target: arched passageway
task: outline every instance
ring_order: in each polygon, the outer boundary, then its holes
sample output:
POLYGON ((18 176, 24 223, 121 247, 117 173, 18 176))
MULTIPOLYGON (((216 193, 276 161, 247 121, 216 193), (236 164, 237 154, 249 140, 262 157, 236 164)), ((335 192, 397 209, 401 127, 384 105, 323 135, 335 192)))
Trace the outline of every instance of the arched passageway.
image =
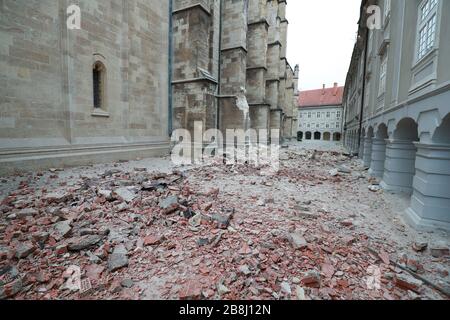
POLYGON ((448 114, 444 119, 440 127, 437 128, 434 134, 432 139, 433 143, 449 145, 450 143, 450 114, 448 114))
POLYGON ((314 140, 321 140, 321 133, 319 132, 315 132, 314 135, 314 140))
POLYGON ((360 141, 359 152, 359 158, 362 159, 363 159, 364 155, 364 148, 365 138, 366 132, 364 127, 362 130, 360 141))
POLYGON ((341 133, 334 133, 333 136, 333 141, 339 142, 340 140, 341 142, 341 133))
POLYGON ((312 133, 310 132, 306 132, 305 138, 307 139, 305 140, 311 140, 312 138, 312 133))
POLYGON ((331 134, 329 132, 325 132, 323 135, 323 140, 328 141, 332 140, 331 139, 331 134))
POLYGON ((413 193, 410 207, 407 212, 407 217, 413 225, 421 229, 441 229, 450 230, 450 112, 443 120, 442 124, 437 128, 432 136, 431 142, 427 142, 417 143, 416 168, 416 172, 413 184, 413 193))
POLYGON ((375 134, 375 136, 372 140, 372 148, 371 161, 369 173, 371 176, 381 178, 383 177, 386 157, 386 140, 388 137, 388 130, 386 124, 380 124, 375 134))
POLYGON ((367 129, 367 134, 364 140, 364 158, 363 156, 364 166, 366 167, 370 167, 371 163, 372 148, 373 128, 371 127, 369 127, 368 131, 367 129))
POLYGON ((302 141, 303 139, 304 134, 302 133, 304 132, 300 131, 297 133, 297 139, 298 141, 302 141))
POLYGON ((393 137, 388 142, 386 146, 386 153, 385 170, 382 183, 383 189, 400 192, 412 193, 413 181, 415 175, 416 149, 414 142, 419 141, 418 132, 418 125, 412 118, 403 118, 398 124, 393 134, 393 137))

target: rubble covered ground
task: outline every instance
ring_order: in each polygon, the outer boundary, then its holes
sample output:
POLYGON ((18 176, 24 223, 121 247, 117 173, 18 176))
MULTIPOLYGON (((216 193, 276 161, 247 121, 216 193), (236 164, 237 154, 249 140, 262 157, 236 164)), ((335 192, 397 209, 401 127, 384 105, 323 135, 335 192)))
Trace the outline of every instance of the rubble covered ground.
POLYGON ((423 233, 416 231, 403 222, 402 214, 408 205, 406 196, 390 194, 380 189, 377 181, 371 179, 359 160, 350 158, 339 148, 329 151, 322 147, 317 151, 304 144, 293 143, 282 150, 280 171, 275 175, 264 175, 260 168, 243 165, 226 165, 219 163, 207 166, 173 167, 169 159, 151 159, 67 169, 54 169, 2 178, 0 185, 0 299, 291 299, 295 300, 342 299, 448 299, 449 283, 449 263, 448 234, 443 232, 423 233), (76 284, 76 267, 80 270, 81 283, 76 284))

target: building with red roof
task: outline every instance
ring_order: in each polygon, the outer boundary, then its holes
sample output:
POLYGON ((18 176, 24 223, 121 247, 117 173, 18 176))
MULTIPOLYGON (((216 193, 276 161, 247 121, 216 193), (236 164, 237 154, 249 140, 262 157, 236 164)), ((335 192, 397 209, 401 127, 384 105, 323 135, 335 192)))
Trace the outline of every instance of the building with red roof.
POLYGON ((342 133, 343 107, 343 99, 344 87, 340 87, 335 82, 333 87, 328 88, 324 85, 322 89, 318 89, 305 91, 301 91, 298 100, 298 112, 299 124, 297 136, 299 140, 312 140, 335 141, 340 141, 342 133))

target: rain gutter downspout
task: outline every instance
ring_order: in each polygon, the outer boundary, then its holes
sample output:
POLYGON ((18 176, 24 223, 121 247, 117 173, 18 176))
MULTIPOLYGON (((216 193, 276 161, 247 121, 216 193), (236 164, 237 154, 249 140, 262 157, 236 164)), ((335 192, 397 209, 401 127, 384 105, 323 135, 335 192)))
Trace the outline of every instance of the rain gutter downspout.
POLYGON ((168 56, 169 54, 168 61, 168 133, 169 139, 172 135, 173 129, 173 93, 172 82, 173 60, 173 19, 172 15, 173 9, 173 0, 169 0, 169 51, 168 56))
POLYGON ((221 70, 222 48, 222 42, 223 20, 223 0, 218 0, 220 1, 219 24, 219 53, 218 72, 217 97, 216 122, 216 128, 219 129, 220 123, 220 119, 219 115, 220 111, 220 106, 221 84, 221 70))
POLYGON ((364 111, 366 87, 366 79, 367 65, 368 49, 369 33, 369 29, 366 30, 365 39, 364 61, 363 73, 362 90, 361 108, 360 111, 360 119, 358 137, 358 150, 359 150, 361 146, 361 142, 362 126, 364 115, 364 111))

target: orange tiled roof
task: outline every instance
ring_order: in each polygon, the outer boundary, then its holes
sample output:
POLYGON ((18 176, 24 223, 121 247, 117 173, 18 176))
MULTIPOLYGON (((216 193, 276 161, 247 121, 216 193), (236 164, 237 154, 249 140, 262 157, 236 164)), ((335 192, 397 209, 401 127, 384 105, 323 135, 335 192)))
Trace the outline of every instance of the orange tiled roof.
POLYGON ((344 87, 338 87, 336 84, 335 87, 331 88, 316 89, 316 90, 301 91, 299 96, 298 103, 299 107, 328 106, 342 105, 344 89, 344 87))

